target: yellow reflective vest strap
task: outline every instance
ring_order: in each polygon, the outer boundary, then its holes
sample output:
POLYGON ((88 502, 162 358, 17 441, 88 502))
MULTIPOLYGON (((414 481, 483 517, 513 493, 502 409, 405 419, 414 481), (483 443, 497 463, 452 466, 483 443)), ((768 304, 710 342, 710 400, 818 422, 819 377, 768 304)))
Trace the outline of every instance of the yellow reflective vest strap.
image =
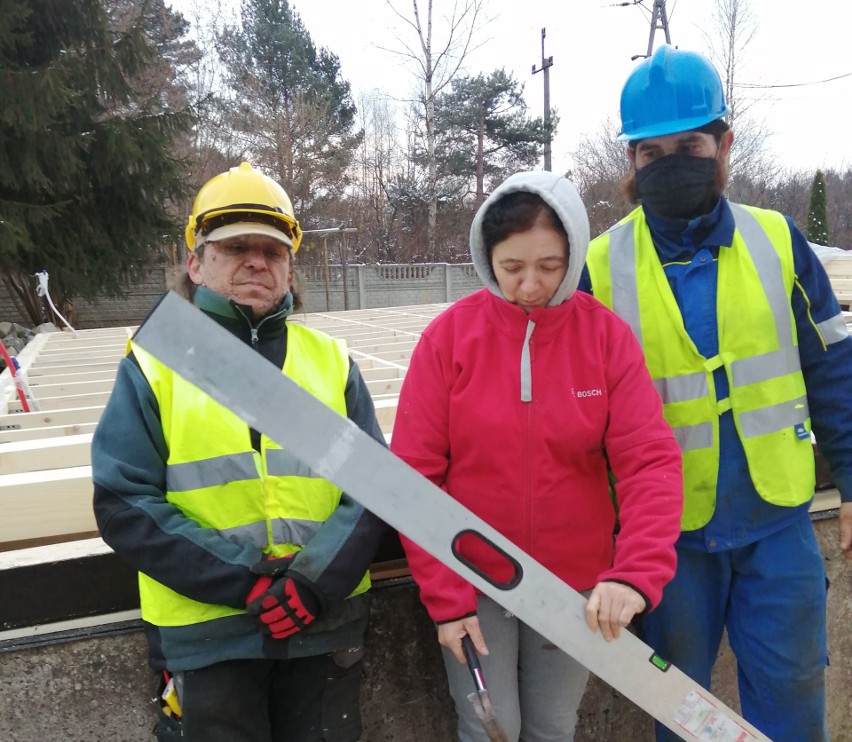
MULTIPOLYGON (((262 436, 260 452, 253 450, 249 426, 224 407, 173 372, 133 343, 131 348, 158 401, 161 423, 169 453, 166 475, 166 499, 203 527, 215 529, 233 542, 254 545, 272 557, 293 554, 304 546, 336 509, 341 495, 340 489, 320 477, 276 443, 262 436)), ((345 389, 349 372, 349 360, 345 344, 320 332, 288 322, 287 351, 282 372, 341 415, 346 415, 345 389)), ((195 601, 178 593, 146 575, 138 575, 142 615, 146 621, 163 626, 198 623, 241 613, 239 609, 195 601)), ((352 594, 366 591, 370 584, 367 572, 352 594)))
POLYGON ((736 226, 732 245, 720 247, 718 262, 717 315, 720 353, 711 359, 700 354, 685 329, 682 316, 656 252, 641 207, 591 243, 587 263, 595 296, 627 321, 643 347, 648 368, 664 404, 664 411, 683 452, 685 488, 684 531, 705 526, 714 513, 719 462, 719 415, 731 409, 756 491, 764 500, 780 506, 794 506, 806 502, 813 495, 814 469, 806 391, 800 365, 796 328, 790 299, 795 281, 791 236, 785 219, 780 213, 731 204, 736 226), (712 372, 722 367, 728 379, 729 396, 718 400, 712 372))

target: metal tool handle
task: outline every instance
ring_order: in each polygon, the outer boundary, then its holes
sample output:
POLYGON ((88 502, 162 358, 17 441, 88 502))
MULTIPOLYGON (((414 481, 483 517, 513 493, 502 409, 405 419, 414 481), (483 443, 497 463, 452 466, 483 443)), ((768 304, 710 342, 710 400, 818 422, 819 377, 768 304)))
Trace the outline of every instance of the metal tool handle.
POLYGON ((462 639, 462 645, 469 669, 473 678, 477 691, 485 691, 486 687, 478 654, 472 641, 469 635, 466 634, 462 639))

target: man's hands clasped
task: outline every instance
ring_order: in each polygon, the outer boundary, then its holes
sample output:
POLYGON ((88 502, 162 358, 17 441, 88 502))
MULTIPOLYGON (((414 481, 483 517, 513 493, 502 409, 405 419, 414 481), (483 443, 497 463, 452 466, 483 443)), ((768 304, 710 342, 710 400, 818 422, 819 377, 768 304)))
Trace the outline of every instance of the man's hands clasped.
POLYGON ((261 575, 246 599, 246 610, 250 614, 258 617, 261 623, 261 630, 275 639, 287 638, 307 627, 316 619, 320 609, 319 601, 310 589, 285 574, 290 563, 290 557, 275 559, 266 559, 251 569, 261 575))

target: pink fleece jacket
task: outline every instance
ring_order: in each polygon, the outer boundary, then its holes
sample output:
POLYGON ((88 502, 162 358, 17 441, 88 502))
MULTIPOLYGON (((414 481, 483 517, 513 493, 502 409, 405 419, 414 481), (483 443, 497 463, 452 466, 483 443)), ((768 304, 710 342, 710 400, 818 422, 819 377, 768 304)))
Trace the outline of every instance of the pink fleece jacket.
MULTIPOLYGON (((535 309, 530 314, 485 289, 455 303, 428 326, 414 351, 401 393, 391 447, 396 454, 577 590, 589 589, 602 580, 625 582, 640 591, 654 608, 676 567, 674 543, 679 534, 682 505, 681 455, 643 361, 641 350, 627 324, 588 294, 575 293, 561 305, 535 309), (609 492, 607 461, 615 478, 619 527, 615 536, 616 510, 609 492), (529 365, 521 360, 528 330, 529 365), (522 382, 527 389, 529 401, 522 401, 522 382), (525 365, 530 377, 523 383, 525 365)), ((476 589, 403 535, 408 562, 430 616, 438 623, 455 619, 476 611, 476 589)), ((473 546, 465 556, 499 580, 502 566, 491 554, 473 546)))

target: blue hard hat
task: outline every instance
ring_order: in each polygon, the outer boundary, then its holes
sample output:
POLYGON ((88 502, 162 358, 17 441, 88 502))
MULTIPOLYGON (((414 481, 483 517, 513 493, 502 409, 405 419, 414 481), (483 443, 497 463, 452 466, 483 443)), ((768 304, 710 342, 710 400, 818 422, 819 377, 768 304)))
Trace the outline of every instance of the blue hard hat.
POLYGON ((622 129, 617 138, 621 141, 632 141, 696 129, 724 116, 728 112, 722 83, 719 74, 709 60, 695 52, 677 49, 669 45, 661 45, 651 56, 640 63, 628 78, 622 91, 620 105, 622 129))

